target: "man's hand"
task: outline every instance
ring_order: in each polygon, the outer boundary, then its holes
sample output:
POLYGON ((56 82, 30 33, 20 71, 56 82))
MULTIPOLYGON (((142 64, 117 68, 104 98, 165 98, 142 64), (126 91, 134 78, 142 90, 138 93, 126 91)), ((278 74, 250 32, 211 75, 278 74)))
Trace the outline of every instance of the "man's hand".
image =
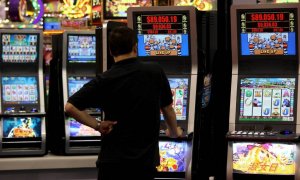
POLYGON ((183 137, 183 130, 179 125, 177 128, 177 134, 176 132, 177 136, 171 135, 169 129, 166 129, 165 134, 166 132, 166 136, 173 138, 183 137))
POLYGON ((99 130, 101 134, 104 135, 108 134, 113 130, 113 126, 118 123, 116 122, 118 121, 110 121, 106 120, 108 121, 101 121, 100 128, 99 126, 98 132, 99 130))

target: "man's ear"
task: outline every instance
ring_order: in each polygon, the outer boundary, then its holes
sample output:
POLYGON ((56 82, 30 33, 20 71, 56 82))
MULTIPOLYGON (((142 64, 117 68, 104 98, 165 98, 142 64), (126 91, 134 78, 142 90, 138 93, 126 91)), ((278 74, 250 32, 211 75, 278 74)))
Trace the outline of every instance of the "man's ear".
POLYGON ((137 52, 137 42, 134 46, 133 50, 136 54, 137 52))

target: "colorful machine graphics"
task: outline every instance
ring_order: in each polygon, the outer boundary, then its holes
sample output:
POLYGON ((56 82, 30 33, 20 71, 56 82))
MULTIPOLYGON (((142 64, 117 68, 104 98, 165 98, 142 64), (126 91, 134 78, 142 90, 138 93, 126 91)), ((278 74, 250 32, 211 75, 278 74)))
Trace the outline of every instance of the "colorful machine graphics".
POLYGON ((296 55, 296 37, 295 32, 280 32, 276 33, 241 33, 241 55, 296 55))
POLYGON ((189 34, 146 34, 148 35, 139 34, 138 37, 138 56, 189 56, 188 35, 189 34))
POLYGON ((43 28, 45 30, 60 30, 61 28, 61 23, 59 18, 57 17, 44 17, 43 28))
POLYGON ((36 62, 36 61, 38 57, 38 35, 22 34, 2 34, 1 38, 2 40, 2 60, 3 62, 14 63, 23 63, 36 62))
POLYGON ((100 132, 95 130, 94 129, 80 123, 74 119, 72 118, 68 118, 69 123, 69 127, 70 137, 74 137, 89 136, 100 136, 100 132))
POLYGON ((96 39, 95 35, 68 35, 68 49, 67 51, 68 55, 67 55, 69 63, 95 63, 96 61, 96 39))
POLYGON ((295 175, 296 144, 266 143, 242 142, 240 143, 233 143, 233 173, 252 174, 257 174, 278 175, 295 175))
MULTIPOLYGON (((189 86, 189 82, 188 78, 168 78, 172 93, 173 97, 173 107, 175 111, 177 119, 178 120, 187 120, 187 108, 188 102, 189 86)), ((161 120, 163 120, 164 119, 162 113, 161 116, 161 120)))
POLYGON ((174 3, 175 6, 193 6, 197 8, 198 10, 203 11, 213 11, 217 10, 217 0, 175 0, 174 3))
POLYGON ((71 96, 84 86, 84 84, 88 83, 88 82, 93 79, 89 77, 68 77, 68 94, 69 98, 71 96))
POLYGON ((37 117, 7 117, 3 118, 3 137, 6 138, 28 138, 41 137, 41 118, 37 117))
POLYGON ((104 16, 106 19, 117 18, 126 18, 127 16, 127 9, 130 7, 148 7, 152 6, 152 0, 106 0, 104 6, 105 4, 104 11, 104 16))
POLYGON ((156 169, 160 172, 185 172, 186 168, 186 161, 187 147, 187 143, 185 142, 164 141, 163 141, 160 141, 159 144, 160 161, 160 165, 156 169))
POLYGON ((38 102, 38 94, 37 81, 36 77, 2 77, 2 90, 3 104, 37 104, 38 102))
POLYGON ((294 121, 295 86, 296 80, 295 78, 243 78, 240 82, 241 95, 240 102, 240 112, 239 121, 274 121, 281 122, 294 121))

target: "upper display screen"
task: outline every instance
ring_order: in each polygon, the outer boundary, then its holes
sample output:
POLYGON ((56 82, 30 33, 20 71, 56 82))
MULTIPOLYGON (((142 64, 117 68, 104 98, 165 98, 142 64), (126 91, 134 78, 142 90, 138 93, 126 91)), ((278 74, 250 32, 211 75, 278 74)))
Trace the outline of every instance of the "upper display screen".
POLYGON ((242 56, 277 55, 296 55, 297 51, 297 40, 296 36, 297 28, 297 14, 295 9, 281 9, 279 10, 265 11, 267 10, 259 11, 258 10, 252 11, 242 12, 238 14, 240 22, 238 22, 240 29, 240 51, 242 56))
POLYGON ((38 88, 37 81, 36 77, 2 77, 2 90, 3 104, 37 104, 38 102, 38 88))
POLYGON ((276 175, 294 175, 296 167, 296 150, 297 152, 296 144, 271 143, 263 143, 243 142, 238 143, 233 143, 233 160, 232 158, 233 166, 233 173, 250 174, 255 174, 276 175))
POLYGON ((146 12, 140 14, 136 14, 135 28, 137 32, 138 44, 138 55, 143 57, 148 56, 189 56, 189 18, 188 13, 179 13, 155 14, 145 14, 146 12))
POLYGON ((68 94, 69 98, 71 96, 84 86, 84 84, 88 83, 88 82, 93 79, 89 77, 69 77, 68 80, 68 94))
POLYGON ((38 58, 38 35, 36 34, 14 34, 4 33, 1 35, 2 45, 2 50, 1 48, 2 56, 2 62, 13 63, 29 63, 36 62, 38 58))
POLYGON ((296 109, 295 104, 295 90, 296 78, 243 78, 240 82, 240 89, 241 93, 240 100, 239 122, 248 121, 259 122, 264 121, 287 122, 291 122, 295 120, 295 116, 294 111, 296 109))
MULTIPOLYGON (((189 82, 188 78, 168 78, 172 93, 173 97, 173 107, 175 111, 177 120, 187 120, 187 115, 189 91, 189 82)), ((161 115, 161 120, 165 119, 164 118, 162 114, 161 115)))
POLYGON ((148 7, 152 6, 152 0, 105 0, 104 14, 104 18, 107 19, 112 19, 116 18, 119 19, 123 18, 126 19, 127 17, 127 9, 130 7, 148 7))
POLYGON ((96 61, 96 39, 95 35, 68 35, 68 40, 67 45, 68 43, 68 48, 67 52, 68 62, 73 63, 95 63, 96 61))

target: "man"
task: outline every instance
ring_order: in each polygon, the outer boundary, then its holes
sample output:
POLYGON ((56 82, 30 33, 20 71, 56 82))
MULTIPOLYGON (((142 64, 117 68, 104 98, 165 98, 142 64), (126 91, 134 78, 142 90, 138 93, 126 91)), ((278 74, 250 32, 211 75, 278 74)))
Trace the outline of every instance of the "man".
POLYGON ((133 30, 126 27, 119 27, 112 31, 109 44, 110 52, 114 58, 115 62, 111 69, 107 71, 88 83, 81 89, 71 97, 65 107, 66 113, 80 122, 101 132, 103 136, 101 148, 97 163, 98 171, 98 179, 105 180, 133 179, 142 180, 153 179, 156 170, 155 168, 159 163, 159 154, 158 143, 160 123, 160 110, 162 111, 168 128, 166 134, 171 137, 175 138, 182 135, 182 129, 177 127, 176 116, 172 106, 172 96, 169 84, 165 74, 162 69, 158 65, 144 62, 139 62, 136 57, 137 53, 136 35, 133 30), (99 123, 92 117, 82 110, 89 107, 99 107, 103 109, 105 113, 105 121, 99 123))

